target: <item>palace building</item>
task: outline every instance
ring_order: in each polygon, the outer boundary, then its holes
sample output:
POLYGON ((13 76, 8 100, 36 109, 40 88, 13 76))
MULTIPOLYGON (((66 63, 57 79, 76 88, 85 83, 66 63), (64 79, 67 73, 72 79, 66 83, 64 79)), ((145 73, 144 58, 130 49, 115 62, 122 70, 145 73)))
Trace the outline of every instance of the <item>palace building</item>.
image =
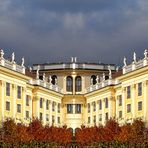
POLYGON ((16 63, 14 53, 12 53, 11 60, 4 59, 4 52, 1 48, 0 55, 0 120, 3 121, 7 118, 13 118, 17 123, 22 122, 27 125, 29 124, 33 117, 40 119, 44 125, 49 124, 49 125, 60 126, 66 125, 69 127, 74 129, 82 125, 91 126, 102 124, 103 125, 109 119, 115 117, 121 125, 127 122, 132 122, 136 118, 142 118, 148 126, 148 51, 145 50, 143 59, 138 60, 134 51, 132 63, 128 64, 125 57, 124 60, 122 69, 117 69, 115 65, 111 64, 95 63, 82 63, 78 61, 76 57, 72 57, 69 63, 55 63, 35 64, 30 68, 26 68, 24 58, 22 58, 21 64, 16 63))

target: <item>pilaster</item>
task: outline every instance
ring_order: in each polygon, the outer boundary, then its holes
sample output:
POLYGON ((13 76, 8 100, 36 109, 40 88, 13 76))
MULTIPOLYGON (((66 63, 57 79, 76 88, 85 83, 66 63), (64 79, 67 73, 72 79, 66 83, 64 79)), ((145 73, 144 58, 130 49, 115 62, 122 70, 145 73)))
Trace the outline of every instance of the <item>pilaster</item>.
POLYGON ((97 101, 96 104, 96 122, 97 126, 99 122, 99 117, 98 113, 99 109, 99 101, 97 101))
POLYGON ((125 118, 126 106, 125 101, 126 103, 126 87, 123 87, 122 90, 122 102, 123 108, 122 106, 123 114, 123 119, 126 120, 125 118))
POLYGON ((4 94, 5 90, 4 92, 5 86, 5 85, 4 81, 0 80, 0 86, 1 92, 0 90, 1 94, 1 111, 0 109, 1 115, 1 119, 0 120, 2 120, 3 122, 4 118, 4 94))
POLYGON ((144 109, 144 120, 147 124, 146 126, 148 127, 148 119, 147 114, 148 108, 147 110, 148 102, 148 94, 147 96, 148 90, 148 81, 146 80, 143 84, 143 88, 144 86, 143 91, 144 95, 143 93, 144 97, 143 105, 144 109))
POLYGON ((59 124, 58 123, 57 118, 58 120, 58 105, 55 101, 55 125, 59 124))
POLYGON ((46 125, 46 99, 43 99, 43 124, 46 125))
POLYGON ((133 84, 131 87, 131 97, 132 101, 131 106, 132 117, 134 120, 135 116, 135 111, 137 108, 137 104, 134 102, 136 102, 135 98, 136 100, 136 84, 133 84))
POLYGON ((51 127, 52 125, 52 101, 50 101, 49 104, 49 123, 51 127))
POLYGON ((14 104, 11 104, 11 101, 10 104, 10 109, 11 111, 11 106, 12 106, 13 114, 14 115, 12 115, 15 120, 16 116, 16 105, 17 91, 17 86, 14 84, 12 84, 12 90, 13 96, 12 97, 13 101, 12 102, 14 104))
POLYGON ((105 123, 105 99, 103 99, 102 102, 102 125, 106 124, 105 123))
POLYGON ((93 122, 93 103, 90 103, 90 123, 92 126, 93 122))

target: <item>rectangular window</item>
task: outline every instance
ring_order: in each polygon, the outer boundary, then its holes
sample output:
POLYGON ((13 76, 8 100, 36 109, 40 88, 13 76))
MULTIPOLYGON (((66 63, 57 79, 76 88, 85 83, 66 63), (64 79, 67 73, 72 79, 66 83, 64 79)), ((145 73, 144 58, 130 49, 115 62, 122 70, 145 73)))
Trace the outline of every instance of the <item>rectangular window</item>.
POLYGON ((120 106, 122 106, 122 95, 118 95, 120 96, 117 96, 118 104, 120 106))
POLYGON ((99 114, 99 121, 102 121, 102 114, 99 114))
POLYGON ((21 99, 21 86, 17 86, 17 98, 20 99, 21 99))
POLYGON ((138 102, 138 111, 141 111, 142 109, 142 101, 138 102))
POLYGON ((96 102, 93 102, 93 110, 95 113, 96 109, 96 102))
POLYGON ((43 108, 43 98, 40 98, 40 108, 43 108))
POLYGON ((56 122, 55 121, 55 117, 53 115, 52 117, 52 123, 56 122))
POLYGON ((75 112, 76 114, 80 114, 81 112, 81 104, 76 104, 75 107, 75 112))
POLYGON ((131 104, 127 104, 127 113, 131 112, 131 104))
POLYGON ((88 117, 88 124, 90 124, 90 117, 88 117))
POLYGON ((138 83, 138 96, 141 96, 142 94, 142 82, 138 83))
POLYGON ((90 103, 88 103, 88 113, 90 113, 90 103))
POLYGON ((60 117, 58 117, 58 124, 60 124, 60 117))
POLYGON ((71 104, 67 104, 67 113, 72 114, 73 112, 73 105, 71 104))
POLYGON ((108 108, 108 98, 105 98, 105 108, 108 108))
POLYGON ((127 99, 131 98, 131 86, 128 86, 127 89, 127 99))
POLYGON ((26 111, 26 118, 29 118, 29 111, 26 111))
POLYGON ((96 114, 93 118, 94 123, 96 123, 96 114))
POLYGON ((60 113, 60 109, 61 107, 60 103, 58 103, 58 113, 60 113))
POLYGON ((108 114, 109 113, 105 113, 105 120, 108 120, 109 119, 108 114))
POLYGON ((46 100, 46 110, 49 110, 49 100, 46 100))
POLYGON ((10 83, 6 83, 6 96, 10 96, 10 83))
POLYGON ((102 108, 102 100, 99 100, 99 110, 103 109, 102 108))
POLYGON ((55 109, 55 102, 52 102, 52 110, 54 113, 55 109))
POLYGON ((21 104, 17 104, 17 112, 20 113, 21 113, 21 104))
POLYGON ((122 118, 122 111, 119 111, 119 118, 122 118))
POLYGON ((29 95, 27 95, 26 98, 26 106, 29 106, 29 95))
POLYGON ((6 110, 9 111, 10 111, 10 102, 6 101, 6 110))
POLYGON ((41 122, 43 119, 43 113, 40 112, 40 115, 39 118, 41 122))
POLYGON ((46 114, 46 121, 49 121, 49 114, 46 114))

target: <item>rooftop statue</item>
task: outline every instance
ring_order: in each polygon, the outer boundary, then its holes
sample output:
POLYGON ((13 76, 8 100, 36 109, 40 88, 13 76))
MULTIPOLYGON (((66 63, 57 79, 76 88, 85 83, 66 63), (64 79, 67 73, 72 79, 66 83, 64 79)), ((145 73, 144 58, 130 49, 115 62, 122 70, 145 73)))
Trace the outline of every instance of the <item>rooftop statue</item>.
POLYGON ((136 62, 136 53, 134 51, 133 57, 133 61, 136 62))
POLYGON ((2 60, 4 57, 4 52, 1 48, 0 54, 2 55, 0 55, 2 60))
POLYGON ((45 81, 46 77, 45 78, 45 73, 43 73, 43 81, 45 81))
POLYGON ((145 49, 144 54, 144 58, 147 59, 148 53, 147 49, 145 49))
POLYGON ((100 79, 100 78, 97 74, 96 81, 98 84, 100 79))
POLYGON ((109 72, 109 79, 113 79, 112 78, 111 66, 109 64, 108 68, 109 72))
POLYGON ((105 81, 105 73, 103 73, 103 81, 105 81))
POLYGON ((23 56, 21 66, 24 67, 25 60, 23 56))
POLYGON ((15 53, 13 52, 11 56, 11 62, 14 63, 15 61, 15 53))
POLYGON ((127 60, 125 56, 123 62, 124 63, 124 67, 128 66, 127 65, 127 61, 126 63, 127 60))
POLYGON ((39 79, 39 65, 36 72, 36 79, 39 79))
POLYGON ((52 81, 52 78, 49 74, 49 79, 48 77, 49 80, 50 85, 52 81))

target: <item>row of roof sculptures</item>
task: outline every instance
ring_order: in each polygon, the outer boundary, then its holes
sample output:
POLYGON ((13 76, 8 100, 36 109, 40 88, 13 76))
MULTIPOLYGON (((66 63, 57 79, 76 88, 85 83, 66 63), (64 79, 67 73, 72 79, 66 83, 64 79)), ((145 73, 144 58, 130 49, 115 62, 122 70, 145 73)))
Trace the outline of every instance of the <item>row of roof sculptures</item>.
MULTIPOLYGON (((133 56, 133 63, 136 63, 137 61, 136 51, 135 53, 134 51, 133 56)), ((146 49, 145 48, 144 55, 144 59, 147 59, 148 57, 148 50, 146 49)), ((124 67, 128 66, 127 65, 127 60, 125 56, 123 60, 124 67)))
MULTIPOLYGON (((13 52, 11 56, 11 61, 14 65, 15 61, 15 53, 13 52)), ((4 52, 2 48, 0 51, 0 58, 3 59, 4 59, 4 52)), ((22 59, 21 66, 24 67, 25 60, 24 57, 22 59)))

